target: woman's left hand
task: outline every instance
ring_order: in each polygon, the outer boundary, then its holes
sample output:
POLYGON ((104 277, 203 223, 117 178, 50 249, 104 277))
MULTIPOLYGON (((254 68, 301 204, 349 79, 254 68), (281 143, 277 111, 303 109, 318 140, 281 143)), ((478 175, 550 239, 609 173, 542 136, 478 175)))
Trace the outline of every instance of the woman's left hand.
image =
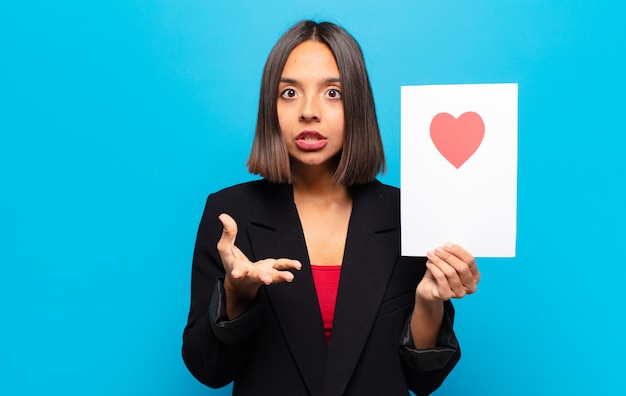
POLYGON ((452 298, 461 298, 476 291, 480 276, 474 257, 460 246, 450 243, 446 243, 443 247, 439 247, 434 250, 427 253, 428 260, 426 264, 427 269, 422 281, 418 284, 416 292, 417 297, 427 301, 441 301, 448 300, 452 298))

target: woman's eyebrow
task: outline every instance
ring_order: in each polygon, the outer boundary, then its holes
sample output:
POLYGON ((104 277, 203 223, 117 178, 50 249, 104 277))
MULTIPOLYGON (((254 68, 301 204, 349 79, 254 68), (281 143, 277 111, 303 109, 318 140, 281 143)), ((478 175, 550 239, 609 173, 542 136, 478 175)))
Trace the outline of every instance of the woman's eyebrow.
MULTIPOLYGON (((298 83, 299 82, 295 79, 286 77, 281 77, 280 80, 281 83, 294 84, 298 83)), ((338 77, 330 77, 324 80, 323 79, 323 83, 341 83, 341 79, 338 77)))

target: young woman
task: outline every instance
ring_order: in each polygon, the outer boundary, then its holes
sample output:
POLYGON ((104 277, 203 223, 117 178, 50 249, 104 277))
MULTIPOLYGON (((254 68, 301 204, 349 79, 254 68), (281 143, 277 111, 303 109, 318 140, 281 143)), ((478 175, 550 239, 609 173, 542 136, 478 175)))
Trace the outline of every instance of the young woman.
POLYGON ((238 185, 210 195, 200 224, 193 262, 190 314, 183 338, 183 358, 195 378, 212 387, 222 387, 234 381, 233 395, 407 395, 409 389, 421 396, 437 389, 461 356, 452 327, 454 313, 450 298, 459 298, 475 291, 480 276, 473 257, 459 245, 449 244, 435 249, 425 258, 400 257, 400 224, 399 191, 374 179, 386 165, 369 81, 360 47, 346 31, 334 24, 305 21, 294 26, 281 37, 270 54, 263 73, 257 127, 248 166, 250 171, 264 179, 238 185))

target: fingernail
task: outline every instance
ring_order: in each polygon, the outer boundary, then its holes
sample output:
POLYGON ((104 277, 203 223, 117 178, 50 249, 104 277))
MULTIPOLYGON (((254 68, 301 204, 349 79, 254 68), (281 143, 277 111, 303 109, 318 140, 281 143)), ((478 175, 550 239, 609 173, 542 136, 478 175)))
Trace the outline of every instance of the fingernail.
POLYGON ((444 246, 446 249, 450 249, 452 248, 452 244, 448 242, 447 243, 446 242, 444 246))

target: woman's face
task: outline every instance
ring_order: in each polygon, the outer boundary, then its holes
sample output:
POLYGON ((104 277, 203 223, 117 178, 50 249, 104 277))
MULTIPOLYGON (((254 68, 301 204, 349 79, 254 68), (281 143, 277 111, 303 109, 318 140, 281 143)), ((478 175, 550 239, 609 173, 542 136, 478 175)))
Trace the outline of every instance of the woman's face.
POLYGON ((331 50, 324 44, 312 41, 306 41, 294 48, 287 60, 282 73, 278 91, 277 112, 282 135, 292 162, 292 171, 300 165, 311 166, 327 166, 334 172, 337 163, 335 158, 342 150, 344 139, 344 111, 339 71, 331 50))

